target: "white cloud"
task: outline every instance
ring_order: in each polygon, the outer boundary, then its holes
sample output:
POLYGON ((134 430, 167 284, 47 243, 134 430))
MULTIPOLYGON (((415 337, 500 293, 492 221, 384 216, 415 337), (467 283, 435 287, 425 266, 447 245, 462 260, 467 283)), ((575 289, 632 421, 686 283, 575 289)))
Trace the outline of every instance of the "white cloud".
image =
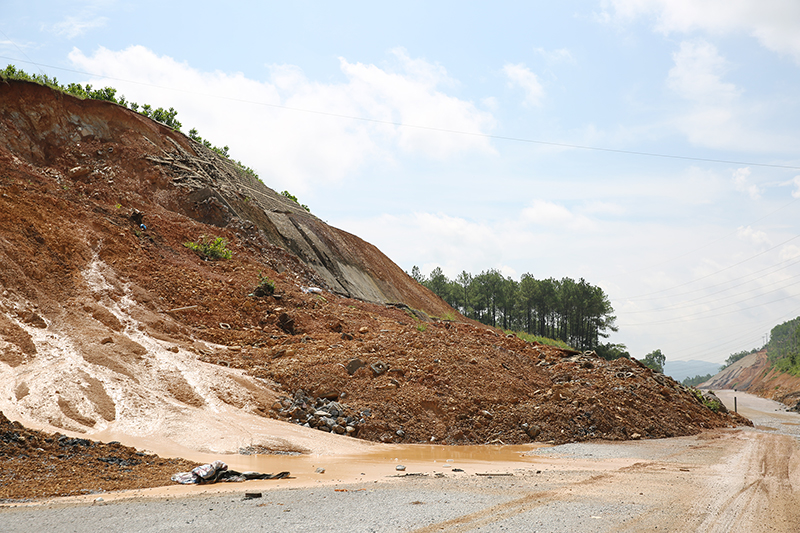
POLYGON ((792 181, 795 187, 795 191, 792 191, 792 196, 795 198, 800 198, 800 174, 799 176, 795 176, 792 181))
POLYGON ((796 245, 787 245, 782 247, 779 253, 779 257, 780 261, 786 261, 800 257, 800 247, 796 245))
POLYGON ((594 229, 595 225, 589 218, 583 215, 576 215, 563 206, 555 203, 541 200, 534 200, 532 205, 524 209, 521 214, 520 221, 542 226, 547 226, 564 227, 574 230, 585 231, 594 229))
POLYGON ((754 230, 751 226, 741 227, 737 228, 737 237, 743 240, 749 241, 756 245, 770 245, 771 243, 766 233, 759 230, 754 230))
POLYGON ((583 206, 582 211, 585 213, 601 215, 622 216, 626 212, 625 208, 617 203, 601 201, 592 201, 583 206))
POLYGON ((752 184, 748 182, 751 172, 748 167, 736 169, 733 173, 733 180, 735 189, 740 192, 745 192, 754 200, 758 200, 761 196, 761 190, 756 184, 752 184))
POLYGON ((613 8, 613 17, 606 12, 608 19, 630 20, 640 16, 654 16, 657 20, 655 28, 661 32, 667 34, 675 32, 686 33, 699 30, 715 34, 725 34, 743 32, 757 39, 762 46, 774 52, 788 55, 800 64, 800 33, 797 29, 800 25, 800 3, 795 0, 606 0, 603 5, 613 8))
POLYGON ((536 48, 535 51, 543 57, 550 64, 569 62, 567 63, 574 63, 574 58, 569 50, 564 48, 553 50, 547 50, 543 48, 536 48))
POLYGON ((499 108, 499 104, 497 98, 493 97, 486 97, 481 99, 481 104, 487 109, 491 111, 495 111, 499 108))
POLYGON ((71 39, 82 35, 91 29, 102 27, 106 24, 108 19, 105 17, 84 17, 68 16, 63 20, 45 29, 48 29, 58 35, 71 39))
POLYGON ((509 80, 508 83, 509 87, 518 87, 524 90, 526 96, 525 101, 525 105, 536 106, 541 105, 541 101, 545 95, 544 89, 535 73, 522 64, 512 65, 507 63, 502 70, 509 80))
POLYGON ((315 183, 340 180, 369 163, 393 164, 400 154, 444 160, 470 153, 494 153, 488 138, 481 135, 489 132, 494 124, 494 116, 469 102, 447 94, 439 87, 455 85, 442 67, 409 57, 400 49, 392 51, 395 70, 340 59, 339 66, 346 77, 344 82, 321 83, 308 79, 300 68, 290 65, 269 65, 269 82, 248 79, 242 73, 203 72, 167 56, 160 56, 142 46, 133 46, 119 52, 101 48, 89 57, 76 48, 68 56, 76 68, 99 75, 88 82, 97 85, 106 83, 101 76, 114 78, 113 85, 131 101, 177 109, 185 130, 195 127, 214 144, 230 146, 232 155, 258 171, 264 181, 274 188, 303 192, 315 183), (468 135, 445 133, 436 129, 461 131, 468 135), (397 122, 418 127, 399 127, 397 122))
POLYGON ((673 54, 675 66, 669 71, 667 83, 670 88, 684 98, 702 103, 712 103, 716 105, 732 103, 738 96, 740 92, 734 84, 723 82, 721 77, 727 69, 727 63, 724 58, 720 56, 715 46, 703 40, 681 42, 679 51, 673 54))
POLYGON ((715 46, 702 39, 681 42, 678 52, 673 53, 674 66, 669 72, 666 82, 668 88, 687 102, 685 110, 674 115, 669 122, 694 145, 728 150, 769 151, 787 149, 793 142, 789 137, 762 128, 760 124, 764 122, 764 104, 741 102, 742 91, 734 84, 722 80, 729 64, 719 53, 715 46))

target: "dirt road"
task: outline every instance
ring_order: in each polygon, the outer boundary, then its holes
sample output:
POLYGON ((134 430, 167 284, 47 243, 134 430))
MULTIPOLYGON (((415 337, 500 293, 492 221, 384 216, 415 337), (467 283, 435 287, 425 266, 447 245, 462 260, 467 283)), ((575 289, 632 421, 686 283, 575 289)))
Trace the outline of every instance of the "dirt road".
MULTIPOLYGON (((160 494, 160 498, 110 499, 102 503, 58 500, 44 505, 0 509, 0 531, 91 531, 168 531, 189 528, 201 531, 414 531, 418 532, 511 531, 561 532, 565 531, 784 532, 797 531, 800 523, 797 434, 800 430, 800 415, 784 412, 776 404, 736 392, 739 410, 755 419, 757 429, 713 430, 694 437, 614 443, 573 444, 527 451, 516 464, 503 459, 501 473, 490 463, 472 461, 467 457, 426 465, 423 459, 411 463, 405 473, 423 473, 396 478, 395 461, 363 465, 365 472, 384 467, 386 476, 342 478, 342 483, 294 486, 256 482, 223 486, 227 492, 203 493, 209 487, 195 487, 194 495, 178 490, 160 494), (262 492, 263 498, 244 500, 244 491, 262 492)), ((731 408, 733 393, 717 393, 731 408)))

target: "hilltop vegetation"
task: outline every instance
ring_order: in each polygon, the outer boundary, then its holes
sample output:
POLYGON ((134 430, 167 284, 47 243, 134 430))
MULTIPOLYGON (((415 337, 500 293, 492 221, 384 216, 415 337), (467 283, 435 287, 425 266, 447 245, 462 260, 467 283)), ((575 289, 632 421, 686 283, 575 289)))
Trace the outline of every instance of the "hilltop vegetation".
POLYGON ((411 276, 464 315, 485 324, 509 330, 523 331, 528 334, 559 340, 579 350, 591 350, 599 347, 601 338, 607 337, 609 331, 617 331, 610 301, 601 288, 591 285, 583 279, 576 281, 571 278, 538 280, 528 273, 523 274, 519 282, 504 276, 497 270, 491 269, 474 276, 464 270, 455 280, 448 279, 439 267, 435 268, 428 277, 423 276, 418 267, 413 266, 411 276))
POLYGON ((775 327, 770 331, 770 339, 767 345, 767 353, 768 359, 772 367, 780 371, 796 376, 800 376, 800 316, 775 327))
MULTIPOLYGON (((10 64, 6 68, 0 71, 0 80, 7 79, 31 81, 74 96, 83 99, 91 99, 105 101, 120 105, 163 124, 180 133, 183 124, 177 118, 178 112, 172 107, 165 109, 161 107, 154 108, 149 104, 140 105, 135 102, 128 101, 124 95, 117 96, 118 90, 108 86, 96 89, 90 84, 85 85, 70 83, 66 85, 60 84, 56 78, 43 74, 30 74, 10 64)), ((191 128, 187 135, 191 139, 214 151, 221 156, 230 159, 229 146, 218 147, 200 136, 197 128, 191 128)), ((257 172, 240 161, 230 160, 236 164, 246 173, 259 180, 257 172)), ((310 211, 307 205, 301 204, 298 199, 287 191, 283 191, 283 195, 301 205, 306 211, 310 211)))

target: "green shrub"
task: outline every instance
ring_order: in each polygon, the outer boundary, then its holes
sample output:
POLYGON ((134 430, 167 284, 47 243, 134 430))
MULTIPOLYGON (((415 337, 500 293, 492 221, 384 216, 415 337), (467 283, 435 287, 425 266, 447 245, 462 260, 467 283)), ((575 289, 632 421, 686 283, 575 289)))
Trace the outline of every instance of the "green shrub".
POLYGON ((200 239, 201 243, 189 242, 184 243, 184 245, 205 259, 209 259, 213 260, 220 259, 231 259, 232 253, 227 247, 227 242, 225 238, 221 237, 215 237, 210 243, 208 239, 204 234, 200 239))
POLYGON ((259 273, 259 282, 253 292, 253 295, 259 297, 265 297, 274 294, 275 288, 274 282, 267 277, 259 273))
POLYGON ((280 193, 280 194, 288 199, 293 201, 298 204, 305 210, 310 213, 310 209, 307 205, 303 204, 300 204, 300 203, 297 197, 293 195, 286 190, 285 190, 280 193))

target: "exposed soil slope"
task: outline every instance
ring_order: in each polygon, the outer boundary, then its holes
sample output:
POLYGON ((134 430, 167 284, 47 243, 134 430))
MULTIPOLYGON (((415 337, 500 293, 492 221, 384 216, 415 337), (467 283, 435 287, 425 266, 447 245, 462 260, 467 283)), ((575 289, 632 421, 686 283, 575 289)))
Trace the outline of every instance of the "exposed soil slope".
POLYGON ((770 367, 767 357, 766 349, 748 355, 722 371, 700 386, 709 389, 736 389, 781 402, 796 410, 800 408, 800 378, 777 371, 770 367))
POLYGON ((467 443, 624 439, 693 434, 703 428, 733 425, 742 420, 711 412, 680 385, 629 360, 607 362, 595 357, 527 343, 465 320, 369 244, 325 224, 186 137, 117 105, 76 99, 30 83, 0 82, 0 408, 8 417, 42 429, 94 436, 113 435, 165 439, 195 451, 234 452, 249 445, 272 450, 316 451, 348 435, 379 441, 467 443), (204 235, 225 237, 234 256, 228 261, 206 261, 183 245, 204 235), (318 429, 291 426, 296 433, 290 440, 274 437, 275 419, 305 423, 318 429), (275 296, 254 296, 261 274, 275 280, 275 296), (321 398, 337 399, 343 411, 334 416, 321 398), (450 315, 461 321, 443 322, 428 317, 450 315))

